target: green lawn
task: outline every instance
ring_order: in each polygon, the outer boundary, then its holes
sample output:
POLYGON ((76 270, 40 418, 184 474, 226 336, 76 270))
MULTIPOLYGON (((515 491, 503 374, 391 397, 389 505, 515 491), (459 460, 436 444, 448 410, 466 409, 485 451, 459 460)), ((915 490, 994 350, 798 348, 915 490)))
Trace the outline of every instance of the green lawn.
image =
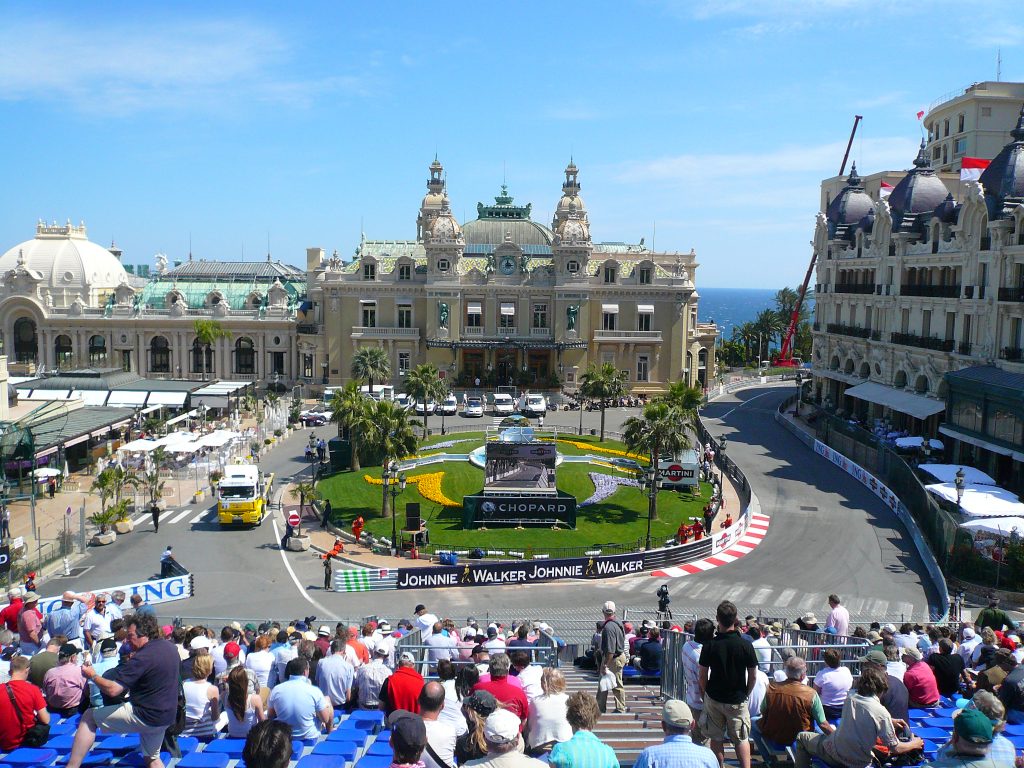
MULTIPOLYGON (((646 535, 647 498, 637 488, 622 487, 601 503, 578 509, 576 530, 556 530, 537 528, 521 530, 496 528, 484 531, 464 531, 461 526, 461 507, 444 507, 421 496, 415 484, 410 484, 397 500, 400 525, 404 520, 404 503, 420 502, 422 514, 430 528, 432 544, 460 548, 480 546, 492 548, 531 548, 535 551, 547 548, 584 546, 631 542, 646 535)), ((380 467, 354 473, 345 471, 325 478, 317 485, 326 498, 331 500, 335 521, 347 528, 358 514, 366 519, 366 529, 374 534, 390 536, 392 520, 379 517, 383 487, 366 483, 364 476, 380 477, 380 467)), ((702 497, 694 499, 688 495, 665 490, 659 494, 658 519, 652 525, 652 539, 656 544, 672 536, 683 519, 696 519, 710 496, 710 486, 702 483, 702 497)), ((443 462, 409 471, 410 477, 444 471, 441 490, 450 499, 460 501, 463 496, 481 492, 484 472, 466 462, 443 462)), ((591 464, 563 464, 557 469, 557 487, 582 501, 591 496, 595 489, 588 473, 597 472, 623 478, 629 475, 591 464)), ((458 435, 432 439, 419 452, 420 456, 429 452, 429 444, 469 436, 458 435)), ((466 454, 477 445, 465 442, 445 450, 466 454)), ((580 454, 585 452, 560 442, 559 451, 565 454, 580 454)), ((606 441, 603 446, 623 451, 621 443, 606 441)), ((581 442, 597 442, 595 438, 582 438, 581 442)), ((482 441, 482 433, 473 436, 482 441)))

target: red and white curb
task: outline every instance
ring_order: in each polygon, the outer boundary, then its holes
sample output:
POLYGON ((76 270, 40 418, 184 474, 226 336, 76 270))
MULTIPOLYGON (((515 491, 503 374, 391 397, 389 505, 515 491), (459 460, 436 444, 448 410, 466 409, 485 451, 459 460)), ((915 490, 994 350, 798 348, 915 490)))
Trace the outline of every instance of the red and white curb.
POLYGON ((702 560, 658 570, 652 572, 650 576, 661 578, 672 578, 690 575, 713 569, 722 566, 739 559, 755 549, 767 533, 771 517, 761 514, 752 514, 747 530, 730 548, 702 560))

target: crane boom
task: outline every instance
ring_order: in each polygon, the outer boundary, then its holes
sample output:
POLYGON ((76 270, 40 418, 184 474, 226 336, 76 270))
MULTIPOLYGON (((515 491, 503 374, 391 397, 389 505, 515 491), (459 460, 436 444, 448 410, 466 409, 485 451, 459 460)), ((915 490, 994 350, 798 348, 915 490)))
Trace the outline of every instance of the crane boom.
MULTIPOLYGON (((811 277, 815 268, 817 254, 812 251, 811 259, 802 284, 800 288, 780 350, 773 363, 777 367, 799 367, 799 360, 793 358, 792 353, 793 343, 799 323, 800 315, 811 277)), ((856 114, 839 173, 839 177, 843 175, 859 123, 864 118, 856 114)))

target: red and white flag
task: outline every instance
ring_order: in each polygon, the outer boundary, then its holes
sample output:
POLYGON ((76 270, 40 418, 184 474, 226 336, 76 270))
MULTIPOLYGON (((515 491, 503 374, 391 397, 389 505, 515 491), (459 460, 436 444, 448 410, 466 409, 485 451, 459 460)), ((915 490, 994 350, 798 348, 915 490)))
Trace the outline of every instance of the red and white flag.
POLYGON ((961 162, 960 181, 975 181, 979 180, 982 173, 990 164, 990 160, 978 158, 967 157, 963 157, 961 162))
POLYGON ((894 187, 890 184, 886 182, 882 181, 880 185, 879 194, 879 199, 886 199, 891 193, 894 187))
POLYGON ((922 120, 924 115, 925 115, 925 113, 922 109, 922 111, 917 111, 916 116, 918 120, 922 120))

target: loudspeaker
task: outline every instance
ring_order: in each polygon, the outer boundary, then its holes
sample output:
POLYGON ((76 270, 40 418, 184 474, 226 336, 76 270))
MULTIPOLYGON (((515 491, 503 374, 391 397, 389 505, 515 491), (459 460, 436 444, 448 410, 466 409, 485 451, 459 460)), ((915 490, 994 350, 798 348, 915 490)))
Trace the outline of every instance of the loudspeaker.
POLYGON ((406 531, 417 531, 421 528, 420 506, 418 502, 406 503, 406 531))

